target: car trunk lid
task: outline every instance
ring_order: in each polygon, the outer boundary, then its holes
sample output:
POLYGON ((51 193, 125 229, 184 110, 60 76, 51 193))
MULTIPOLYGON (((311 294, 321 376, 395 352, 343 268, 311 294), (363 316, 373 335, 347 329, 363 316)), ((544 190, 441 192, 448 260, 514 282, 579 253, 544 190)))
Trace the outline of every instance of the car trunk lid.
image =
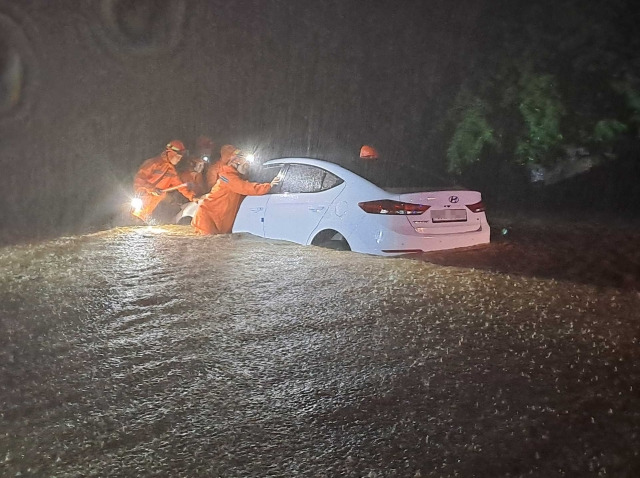
POLYGON ((431 191, 400 193, 398 197, 400 201, 408 203, 428 205, 429 209, 420 215, 406 215, 407 219, 417 232, 425 234, 441 234, 462 233, 474 231, 479 228, 478 214, 473 212, 468 206, 476 205, 481 202, 481 194, 476 191, 450 189, 442 191, 431 191))

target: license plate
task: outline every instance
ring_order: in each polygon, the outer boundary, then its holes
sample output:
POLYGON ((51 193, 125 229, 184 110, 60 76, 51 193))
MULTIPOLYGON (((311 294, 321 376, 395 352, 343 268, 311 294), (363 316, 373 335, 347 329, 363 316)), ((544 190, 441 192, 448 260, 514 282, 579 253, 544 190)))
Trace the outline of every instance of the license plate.
POLYGON ((462 209, 446 209, 442 210, 433 210, 431 213, 431 218, 434 223, 443 222, 463 222, 467 220, 466 210, 462 209))

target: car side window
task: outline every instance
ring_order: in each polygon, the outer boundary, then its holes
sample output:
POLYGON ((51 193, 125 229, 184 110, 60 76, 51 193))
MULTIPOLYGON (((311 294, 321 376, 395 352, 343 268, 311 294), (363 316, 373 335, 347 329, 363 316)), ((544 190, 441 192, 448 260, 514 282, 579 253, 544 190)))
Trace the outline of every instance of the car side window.
POLYGON ((326 190, 341 184, 343 180, 331 173, 320 168, 307 165, 291 164, 288 168, 281 187, 280 192, 285 193, 312 193, 326 190))
POLYGON ((274 178, 276 176, 281 173, 282 168, 281 164, 274 166, 269 166, 257 168, 255 171, 253 170, 250 171, 249 180, 253 182, 263 183, 267 182, 271 182, 274 178))
POLYGON ((342 179, 329 172, 326 172, 322 185, 322 190, 325 190, 330 189, 342 183, 343 181, 342 179))

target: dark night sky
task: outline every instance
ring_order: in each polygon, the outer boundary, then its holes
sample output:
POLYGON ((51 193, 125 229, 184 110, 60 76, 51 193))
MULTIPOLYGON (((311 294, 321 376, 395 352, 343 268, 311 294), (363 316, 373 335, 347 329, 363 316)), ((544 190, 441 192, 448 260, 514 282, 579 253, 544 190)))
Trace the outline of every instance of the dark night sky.
POLYGON ((104 202, 118 184, 128 187, 133 173, 144 159, 156 154, 167 140, 176 137, 190 143, 200 134, 210 135, 218 144, 230 142, 256 150, 265 158, 293 155, 316 156, 344 164, 354 160, 361 143, 375 144, 388 162, 426 154, 425 129, 434 123, 442 90, 458 80, 459 66, 469 47, 464 35, 479 11, 460 2, 420 1, 372 1, 152 1, 94 0, 0 2, 4 56, 18 55, 24 76, 17 82, 4 66, 5 99, 0 134, 3 147, 3 223, 73 223, 75 217, 91 223, 99 217, 104 202), (13 107, 6 98, 17 83, 21 88, 19 100, 13 107), (34 213, 47 208, 46 216, 34 213))
POLYGON ((219 145, 230 142, 257 151, 262 159, 295 155, 320 157, 348 166, 364 142, 377 146, 391 174, 407 163, 443 169, 443 155, 434 149, 433 136, 486 35, 478 25, 483 14, 490 13, 493 2, 433 0, 374 1, 338 0, 313 1, 273 0, 170 0, 0 1, 0 138, 2 145, 3 192, 0 225, 22 227, 99 223, 116 201, 127 194, 133 174, 143 160, 158 153, 167 140, 178 137, 190 145, 198 135, 210 135, 219 145))

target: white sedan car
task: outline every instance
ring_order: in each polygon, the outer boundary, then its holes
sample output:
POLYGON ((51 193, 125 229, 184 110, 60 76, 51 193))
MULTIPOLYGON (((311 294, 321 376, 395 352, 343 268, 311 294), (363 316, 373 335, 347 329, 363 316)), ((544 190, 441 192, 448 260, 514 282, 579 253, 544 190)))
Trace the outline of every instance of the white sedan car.
MULTIPOLYGON (((246 197, 242 203, 233 227, 233 232, 247 232, 260 237, 284 240, 306 245, 314 245, 377 255, 398 255, 474 246, 489 243, 490 230, 480 192, 467 190, 426 190, 418 192, 382 189, 360 176, 338 165, 326 161, 304 158, 284 158, 266 161, 263 167, 272 168, 282 177, 281 183, 267 195, 246 197)), ((176 222, 184 223, 196 213, 197 203, 188 203, 177 216, 176 222)))

